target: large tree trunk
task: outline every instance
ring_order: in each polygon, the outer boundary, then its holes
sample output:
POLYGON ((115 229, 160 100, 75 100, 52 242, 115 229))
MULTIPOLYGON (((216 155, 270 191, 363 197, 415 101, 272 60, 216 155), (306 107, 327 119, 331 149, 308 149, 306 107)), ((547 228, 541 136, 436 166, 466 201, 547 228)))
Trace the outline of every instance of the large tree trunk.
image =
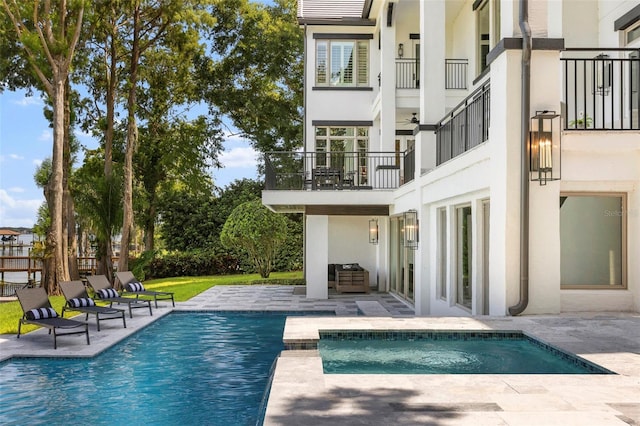
POLYGON ((133 43, 132 41, 129 81, 127 107, 128 114, 127 123, 127 141, 125 154, 123 199, 123 223, 120 255, 118 265, 118 271, 128 271, 129 247, 133 225, 133 205, 132 201, 133 185, 133 156, 138 138, 138 134, 136 120, 136 94, 138 65, 139 67, 140 45, 139 39, 140 33, 140 5, 135 6, 133 20, 133 43))
MULTIPOLYGON (((109 41, 108 49, 110 53, 110 57, 108 71, 108 80, 106 98, 106 119, 105 144, 105 157, 104 172, 106 181, 113 183, 111 178, 113 169, 112 152, 114 133, 115 110, 117 83, 117 63, 116 40, 116 28, 114 23, 109 41)), ((112 225, 110 222, 107 227, 103 230, 106 237, 102 243, 102 247, 98 251, 99 257, 97 260, 99 273, 107 276, 112 282, 113 274, 113 264, 112 257, 113 253, 112 242, 112 225)))
POLYGON ((68 77, 65 86, 65 98, 64 121, 65 125, 64 152, 64 163, 63 168, 64 172, 63 183, 63 204, 65 211, 63 229, 66 235, 64 252, 67 253, 67 265, 69 277, 74 280, 81 279, 78 268, 77 255, 78 251, 76 230, 74 202, 70 192, 69 183, 72 168, 71 135, 71 89, 68 77))
POLYGON ((50 191, 52 200, 50 213, 51 217, 51 226, 48 234, 47 241, 54 258, 55 269, 54 276, 48 279, 47 288, 49 294, 59 294, 58 282, 69 280, 68 268, 64 250, 63 235, 63 183, 64 171, 63 167, 64 143, 64 106, 66 77, 62 79, 59 72, 54 71, 54 79, 53 86, 54 92, 53 101, 54 105, 53 112, 53 128, 54 132, 52 170, 50 181, 50 191))

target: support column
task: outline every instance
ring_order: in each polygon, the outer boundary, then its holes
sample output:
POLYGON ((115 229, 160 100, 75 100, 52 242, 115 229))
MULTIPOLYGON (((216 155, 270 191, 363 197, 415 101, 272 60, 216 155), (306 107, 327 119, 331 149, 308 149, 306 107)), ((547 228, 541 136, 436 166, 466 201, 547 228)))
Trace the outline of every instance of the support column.
MULTIPOLYGON (((530 182, 530 227, 529 304, 524 314, 560 313, 561 308, 560 285, 561 276, 560 253, 560 213, 559 209, 560 191, 560 181, 549 182, 541 187, 537 181, 530 182)), ((562 77, 558 51, 547 51, 533 50, 531 64, 531 113, 532 117, 537 111, 553 110, 559 113, 562 90, 562 77)))
MULTIPOLYGON (((380 53, 380 106, 380 119, 379 151, 393 151, 395 142, 396 98, 395 79, 396 67, 395 62, 396 50, 396 27, 395 16, 391 27, 386 26, 387 18, 387 8, 386 6, 381 9, 381 15, 379 18, 380 26, 381 48, 380 53)), ((377 76, 370 76, 372 85, 377 84, 377 76)), ((372 44, 371 49, 376 49, 372 44)))
POLYGON ((312 299, 328 299, 328 252, 329 224, 327 215, 307 215, 306 220, 307 242, 305 255, 306 277, 306 297, 312 299))
POLYGON ((491 125, 489 131, 489 142, 491 163, 490 190, 491 213, 490 218, 489 278, 490 286, 490 315, 508 315, 507 308, 517 303, 519 294, 520 272, 520 171, 521 95, 521 50, 507 50, 491 63, 491 125))

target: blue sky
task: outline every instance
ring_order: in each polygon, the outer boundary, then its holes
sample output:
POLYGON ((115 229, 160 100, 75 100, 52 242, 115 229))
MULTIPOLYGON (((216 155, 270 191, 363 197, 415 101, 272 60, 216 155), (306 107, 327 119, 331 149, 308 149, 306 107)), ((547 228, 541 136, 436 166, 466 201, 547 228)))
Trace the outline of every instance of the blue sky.
MULTIPOLYGON (((43 115, 43 100, 37 92, 31 97, 26 96, 26 91, 6 91, 0 94, 0 227, 31 227, 35 223, 38 207, 45 201, 42 191, 34 184, 33 174, 42 160, 52 155, 53 134, 48 122, 43 115)), ((247 141, 236 135, 228 138, 224 144, 225 151, 221 154, 222 169, 211 171, 215 184, 221 188, 238 178, 257 178, 256 165, 256 154, 247 141)), ((76 131, 80 143, 89 148, 97 148, 97 142, 89 135, 76 131)))

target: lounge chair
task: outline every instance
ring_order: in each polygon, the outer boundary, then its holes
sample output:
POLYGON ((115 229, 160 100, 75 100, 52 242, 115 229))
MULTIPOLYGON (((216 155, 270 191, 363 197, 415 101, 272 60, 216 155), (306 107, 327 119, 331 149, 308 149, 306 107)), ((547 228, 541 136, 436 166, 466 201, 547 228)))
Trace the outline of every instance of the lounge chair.
POLYGON ((148 307, 150 315, 152 315, 152 310, 150 300, 146 300, 128 297, 121 297, 119 293, 113 287, 105 275, 89 275, 87 278, 89 284, 93 289, 95 293, 94 299, 99 301, 108 302, 112 308, 113 303, 124 304, 128 305, 130 316, 132 319, 132 309, 148 307))
POLYGON ((171 300, 173 307, 175 307, 174 294, 175 293, 158 291, 146 290, 142 284, 135 277, 131 271, 124 271, 122 272, 116 272, 116 277, 120 282, 125 290, 123 291, 136 295, 136 297, 142 296, 153 297, 156 309, 158 306, 158 300, 171 300))
POLYGON ((122 309, 96 305, 93 299, 88 296, 84 284, 80 281, 71 281, 67 282, 60 282, 60 287, 66 300, 66 304, 62 309, 62 316, 67 311, 78 312, 86 314, 85 320, 89 318, 89 314, 95 315, 97 323, 97 331, 100 331, 100 321, 122 318, 124 328, 126 328, 125 311, 122 309))
POLYGON ((17 338, 20 338, 22 324, 32 324, 49 329, 49 335, 53 330, 54 340, 54 349, 57 349, 57 337, 62 335, 85 334, 88 346, 90 343, 87 323, 65 318, 59 315, 52 307, 47 294, 44 288, 40 287, 36 288, 26 288, 16 290, 16 294, 23 311, 23 317, 19 320, 17 338), (74 330, 62 333, 58 330, 74 330))

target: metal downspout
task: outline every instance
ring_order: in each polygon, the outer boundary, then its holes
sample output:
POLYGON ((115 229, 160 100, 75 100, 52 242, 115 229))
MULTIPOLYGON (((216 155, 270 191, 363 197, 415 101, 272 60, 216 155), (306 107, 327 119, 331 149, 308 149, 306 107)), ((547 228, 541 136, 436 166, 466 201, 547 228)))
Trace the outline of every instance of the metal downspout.
POLYGON ((522 79, 521 102, 521 185, 520 216, 521 220, 520 229, 520 291, 519 300, 516 305, 509 307, 509 313, 514 316, 520 314, 527 308, 529 300, 529 171, 528 150, 530 103, 530 73, 532 42, 530 26, 528 20, 528 0, 520 0, 519 23, 523 38, 522 53, 522 79))

